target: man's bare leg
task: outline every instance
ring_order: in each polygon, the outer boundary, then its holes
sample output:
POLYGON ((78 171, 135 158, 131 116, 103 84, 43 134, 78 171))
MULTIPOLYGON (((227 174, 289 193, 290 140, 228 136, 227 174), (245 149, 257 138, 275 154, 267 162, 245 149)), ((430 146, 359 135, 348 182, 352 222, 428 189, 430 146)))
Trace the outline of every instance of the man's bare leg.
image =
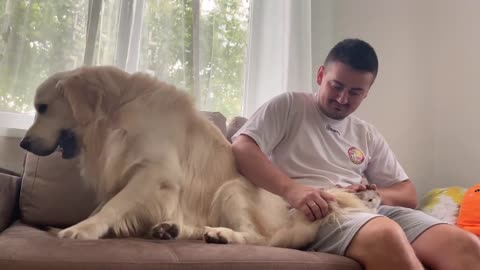
POLYGON ((470 270, 479 269, 480 265, 480 240, 474 235, 452 225, 444 224, 440 224, 430 228, 423 233, 414 241, 412 245, 419 259, 428 267, 433 270, 455 269, 470 270))
POLYGON ((346 252, 346 256, 355 260, 362 264, 366 270, 383 270, 387 269, 392 270, 423 270, 423 266, 417 257, 405 234, 399 225, 393 221, 385 217, 377 217, 366 223, 357 233, 350 244, 346 252))

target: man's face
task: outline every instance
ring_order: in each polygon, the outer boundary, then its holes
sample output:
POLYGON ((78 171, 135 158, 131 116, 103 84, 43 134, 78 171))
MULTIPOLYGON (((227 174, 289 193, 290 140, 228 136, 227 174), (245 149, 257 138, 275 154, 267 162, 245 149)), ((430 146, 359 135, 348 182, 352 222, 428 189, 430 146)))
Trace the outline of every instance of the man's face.
POLYGON ((323 113, 330 118, 339 120, 346 117, 355 111, 363 100, 367 95, 371 85, 375 79, 373 73, 365 71, 358 71, 340 62, 332 62, 325 66, 321 66, 317 75, 317 82, 319 86, 318 100, 319 106, 323 113))

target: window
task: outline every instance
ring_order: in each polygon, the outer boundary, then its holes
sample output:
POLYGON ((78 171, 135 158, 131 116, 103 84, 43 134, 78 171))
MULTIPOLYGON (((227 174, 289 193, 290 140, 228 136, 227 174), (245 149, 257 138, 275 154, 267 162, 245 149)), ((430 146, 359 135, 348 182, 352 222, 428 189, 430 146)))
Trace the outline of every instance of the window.
POLYGON ((64 0, 60 1, 46 0, 0 0, 0 126, 8 126, 13 122, 12 115, 18 113, 33 115, 33 97, 36 87, 51 74, 83 65, 115 65, 130 72, 143 71, 176 85, 193 95, 200 110, 220 111, 228 118, 241 114, 244 66, 246 50, 249 6, 248 0, 64 0))
POLYGON ((87 6, 87 1, 18 1, 0 0, 0 31, 1 35, 0 46, 0 111, 27 113, 33 111, 33 96, 36 86, 51 74, 58 71, 69 69, 82 64, 85 42, 85 33, 87 6))

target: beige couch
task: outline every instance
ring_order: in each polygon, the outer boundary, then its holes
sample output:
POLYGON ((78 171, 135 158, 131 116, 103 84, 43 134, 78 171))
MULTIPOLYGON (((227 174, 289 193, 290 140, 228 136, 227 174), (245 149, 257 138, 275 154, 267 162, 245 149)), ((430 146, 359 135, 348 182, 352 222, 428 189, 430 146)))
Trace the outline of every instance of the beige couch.
MULTIPOLYGON (((278 270, 285 269, 349 270, 361 269, 360 265, 353 261, 344 257, 326 254, 279 248, 245 245, 227 245, 207 244, 200 241, 164 241, 133 238, 121 239, 105 239, 94 241, 59 239, 50 235, 42 229, 46 226, 66 227, 86 218, 94 207, 93 194, 83 186, 75 160, 63 160, 57 152, 50 156, 40 157, 30 154, 26 155, 23 175, 15 175, 6 171, 0 172, 0 270, 43 269, 47 270, 64 269, 72 270, 81 269, 101 270, 110 269, 128 270, 139 269, 272 269, 278 270)), ((229 138, 245 120, 238 118, 234 119, 227 128, 224 117, 217 113, 205 113, 229 138)))

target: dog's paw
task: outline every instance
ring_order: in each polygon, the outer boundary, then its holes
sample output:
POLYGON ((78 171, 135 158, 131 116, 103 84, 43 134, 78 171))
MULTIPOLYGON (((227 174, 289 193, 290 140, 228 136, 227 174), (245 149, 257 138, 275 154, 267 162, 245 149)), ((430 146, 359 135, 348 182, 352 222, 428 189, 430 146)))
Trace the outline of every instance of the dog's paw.
POLYGON ((150 232, 150 235, 152 238, 164 240, 171 240, 176 238, 179 234, 179 228, 177 224, 170 222, 164 222, 153 226, 150 232))
POLYGON ((237 232, 234 231, 228 228, 220 227, 206 227, 205 232, 203 237, 205 242, 209 243, 220 244, 227 244, 234 243, 236 244, 241 243, 245 243, 245 240, 241 233, 237 232))
POLYGON ((207 231, 204 235, 204 240, 206 243, 223 244, 227 244, 229 243, 227 238, 220 232, 207 231))
POLYGON ((103 226, 99 224, 91 223, 84 223, 82 222, 75 225, 60 231, 57 235, 60 238, 64 238, 84 240, 96 240, 102 237, 106 233, 108 229, 103 226))

